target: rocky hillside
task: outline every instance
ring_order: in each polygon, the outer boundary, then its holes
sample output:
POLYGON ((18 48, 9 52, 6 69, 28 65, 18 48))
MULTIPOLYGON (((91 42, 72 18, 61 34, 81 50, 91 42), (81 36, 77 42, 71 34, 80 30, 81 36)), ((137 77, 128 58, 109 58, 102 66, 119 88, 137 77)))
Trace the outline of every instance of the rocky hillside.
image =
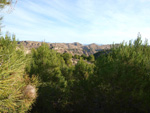
MULTIPOLYGON (((94 44, 84 45, 83 45, 77 42, 73 43, 47 43, 51 49, 53 49, 61 53, 67 52, 73 54, 73 55, 76 54, 80 55, 84 54, 88 56, 88 55, 93 54, 99 51, 106 49, 110 49, 111 47, 111 45, 102 45, 100 46, 93 43, 94 44)), ((26 52, 29 53, 32 47, 33 48, 39 48, 37 47, 41 46, 42 42, 28 41, 20 41, 17 43, 22 45, 26 48, 26 52)))

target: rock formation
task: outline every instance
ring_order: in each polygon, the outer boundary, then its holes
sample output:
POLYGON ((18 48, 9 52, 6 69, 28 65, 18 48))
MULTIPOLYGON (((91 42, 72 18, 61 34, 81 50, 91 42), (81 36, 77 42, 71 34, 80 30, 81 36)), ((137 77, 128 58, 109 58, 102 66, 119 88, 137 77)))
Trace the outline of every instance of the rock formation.
MULTIPOLYGON (((106 49, 110 49, 111 47, 110 43, 109 45, 99 45, 92 43, 94 44, 84 45, 83 45, 77 42, 73 42, 75 43, 47 43, 51 49, 53 49, 60 53, 64 53, 67 52, 72 54, 73 55, 78 54, 76 55, 80 55, 84 54, 87 55, 87 56, 98 52, 99 51, 106 49)), ((31 48, 35 48, 35 49, 42 45, 42 42, 30 41, 19 41, 18 44, 20 44, 24 46, 26 49, 28 54, 29 53, 30 53, 31 48)))

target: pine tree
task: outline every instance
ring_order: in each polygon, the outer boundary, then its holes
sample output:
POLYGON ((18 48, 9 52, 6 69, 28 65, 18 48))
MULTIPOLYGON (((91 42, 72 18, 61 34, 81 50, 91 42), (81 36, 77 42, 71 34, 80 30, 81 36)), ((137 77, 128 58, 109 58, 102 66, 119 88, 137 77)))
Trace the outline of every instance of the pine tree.
POLYGON ((87 58, 89 57, 84 54, 82 54, 81 57, 85 60, 89 59, 87 58))
POLYGON ((21 50, 16 50, 17 44, 14 36, 12 40, 7 33, 4 39, 4 37, 0 37, 0 112, 11 112, 16 113, 21 112, 23 113, 29 110, 34 101, 34 100, 36 97, 36 82, 35 84, 36 80, 32 79, 32 80, 26 75, 24 71, 25 65, 28 60, 24 54, 25 53, 21 50))
POLYGON ((94 65, 93 64, 89 64, 85 61, 81 59, 80 60, 75 66, 75 69, 73 71, 73 75, 74 79, 72 85, 69 85, 69 90, 70 88, 69 94, 70 92, 69 97, 69 103, 71 103, 70 105, 74 112, 77 113, 81 112, 84 113, 91 113, 92 104, 92 100, 91 89, 89 79, 91 75, 92 77, 94 69, 94 65))
POLYGON ((53 50, 49 49, 49 46, 45 43, 43 43, 37 50, 33 49, 32 52, 32 58, 30 64, 27 68, 28 72, 30 75, 31 76, 36 75, 39 79, 40 81, 38 93, 39 95, 37 99, 36 103, 33 109, 31 110, 34 112, 36 111, 39 112, 47 113, 50 112, 54 113, 60 110, 63 105, 64 99, 63 101, 65 89, 67 85, 67 82, 64 77, 61 73, 61 68, 62 68, 64 64, 62 64, 63 62, 62 58, 53 50))
POLYGON ((67 66, 71 66, 72 64, 72 60, 71 62, 72 58, 72 54, 68 53, 63 53, 63 55, 62 55, 64 59, 67 66))
POLYGON ((149 88, 150 84, 150 63, 149 65, 150 59, 150 48, 147 44, 147 43, 143 44, 140 35, 138 35, 138 37, 133 44, 130 40, 129 44, 125 43, 116 48, 116 47, 112 48, 111 52, 109 54, 105 55, 101 55, 97 61, 96 62, 96 72, 94 78, 94 83, 96 88, 97 86, 97 95, 100 93, 99 98, 103 99, 102 105, 101 105, 103 109, 106 113, 113 112, 119 113, 126 112, 131 113, 136 112, 141 113, 148 113, 150 110, 149 105, 150 107, 150 92, 149 88))
POLYGON ((88 78, 93 72, 93 68, 95 67, 91 64, 86 63, 88 62, 82 60, 81 58, 75 66, 74 75, 77 79, 78 80, 84 80, 88 79, 88 78))
POLYGON ((76 54, 72 57, 75 59, 80 59, 80 56, 76 54))
POLYGON ((88 61, 93 62, 95 61, 95 59, 94 55, 91 55, 88 57, 88 61))

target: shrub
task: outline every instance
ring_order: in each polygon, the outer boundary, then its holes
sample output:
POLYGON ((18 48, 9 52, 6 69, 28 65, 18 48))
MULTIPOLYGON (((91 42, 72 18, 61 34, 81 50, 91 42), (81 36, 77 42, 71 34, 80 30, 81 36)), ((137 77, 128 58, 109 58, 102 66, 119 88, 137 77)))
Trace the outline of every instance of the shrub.
POLYGON ((94 77, 95 82, 96 83, 94 83, 98 90, 97 91, 97 95, 99 92, 103 92, 103 96, 99 97, 100 98, 104 97, 104 101, 102 105, 103 110, 105 113, 110 112, 120 113, 124 112, 133 113, 133 112, 140 113, 148 113, 150 110, 149 105, 150 107, 150 88, 149 90, 150 82, 150 48, 147 44, 147 43, 143 44, 140 36, 140 34, 133 44, 130 40, 129 44, 121 43, 123 44, 118 47, 113 47, 110 53, 106 55, 101 55, 97 61, 96 62, 95 79, 94 77))
POLYGON ((60 55, 57 54, 56 51, 49 49, 48 45, 45 43, 43 43, 37 50, 33 49, 32 52, 32 57, 31 61, 27 67, 27 69, 26 69, 31 77, 34 75, 36 75, 39 79, 40 80, 38 94, 39 95, 37 99, 36 103, 32 110, 32 112, 37 112, 46 113, 50 112, 54 113, 59 111, 64 105, 64 93, 66 89, 67 83, 67 82, 61 72, 61 68, 63 68, 65 64, 65 63, 60 55))
MULTIPOLYGON (((34 101, 36 97, 36 78, 29 78, 28 75, 26 75, 24 71, 25 65, 28 61, 28 60, 24 54, 25 53, 21 50, 16 50, 17 44, 16 40, 15 42, 15 37, 13 36, 12 40, 11 38, 7 33, 4 39, 4 37, 0 37, 0 78, 0 112, 12 112, 16 113, 17 112, 21 112, 23 113, 29 110, 34 101), (28 85, 32 86, 34 88, 34 92, 31 94, 35 96, 26 95, 27 93, 24 93, 26 89, 27 86, 28 88, 28 85)), ((28 90, 28 92, 29 94, 30 90, 28 90)))

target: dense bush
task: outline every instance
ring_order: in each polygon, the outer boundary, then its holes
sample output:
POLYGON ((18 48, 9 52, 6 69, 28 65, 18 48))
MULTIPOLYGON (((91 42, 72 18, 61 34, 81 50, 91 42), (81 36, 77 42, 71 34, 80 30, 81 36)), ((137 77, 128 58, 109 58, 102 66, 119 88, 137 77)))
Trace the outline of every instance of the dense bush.
POLYGON ((33 102, 36 97, 36 85, 37 81, 35 77, 31 78, 27 77, 29 76, 25 74, 24 69, 25 65, 28 61, 28 60, 24 54, 24 52, 18 48, 17 47, 17 43, 14 36, 13 36, 12 40, 8 34, 7 33, 5 37, 0 37, 0 112, 11 112, 15 113, 20 112, 24 113, 30 109, 33 102))
POLYGON ((89 59, 87 58, 89 57, 84 54, 82 54, 81 57, 85 60, 89 59))
POLYGON ((70 95, 69 102, 71 103, 70 105, 71 109, 72 107, 73 113, 80 113, 78 112, 87 113, 91 113, 91 110, 93 106, 92 107, 93 101, 92 103, 93 96, 91 92, 90 79, 89 81, 90 76, 92 76, 94 69, 94 64, 88 64, 85 60, 84 62, 81 58, 76 65, 73 71, 73 79, 74 77, 73 85, 68 88, 70 88, 69 97, 70 95))
POLYGON ((76 54, 72 57, 75 59, 80 59, 81 56, 76 54))
MULTIPOLYGON (((38 97, 35 105, 32 110, 32 112, 51 112, 56 113, 61 112, 66 113, 75 112, 79 112, 85 104, 89 106, 90 106, 90 103, 87 103, 87 101, 90 96, 93 97, 88 93, 90 92, 89 85, 89 77, 92 76, 94 69, 94 64, 89 64, 81 59, 80 60, 75 66, 70 63, 69 63, 72 57, 70 54, 66 53, 62 54, 62 55, 57 53, 53 50, 49 49, 48 45, 44 43, 37 50, 33 49, 32 52, 32 58, 26 69, 30 76, 34 75, 38 76, 38 77, 40 81, 38 93, 38 97)), ((81 111, 87 111, 90 109, 86 108, 85 109, 81 111)))
POLYGON ((61 67, 62 69, 65 65, 65 63, 61 56, 58 54, 53 50, 49 49, 48 45, 45 43, 43 43, 37 50, 33 49, 32 52, 32 58, 30 63, 27 67, 27 70, 31 77, 33 75, 39 76, 38 77, 40 81, 38 95, 39 95, 37 99, 36 103, 33 109, 33 111, 42 112, 44 113, 49 112, 54 112, 52 113, 58 112, 61 107, 63 107, 63 101, 65 89, 67 85, 67 82, 64 77, 61 73, 61 67))
POLYGON ((95 60, 95 59, 94 55, 90 55, 87 60, 91 62, 94 62, 95 60))
POLYGON ((97 88, 97 95, 99 92, 103 92, 103 103, 101 103, 102 107, 104 113, 111 113, 109 112, 118 113, 146 113, 150 112, 150 88, 149 90, 150 82, 150 47, 146 44, 148 43, 142 44, 142 43, 140 36, 140 34, 133 44, 130 40, 129 44, 125 43, 122 43, 119 48, 114 47, 109 54, 100 56, 98 60, 96 62, 96 67, 94 83, 97 88))
POLYGON ((63 53, 62 56, 67 66, 71 66, 72 64, 71 60, 72 58, 72 54, 68 53, 63 53))
MULTIPOLYGON (((32 112, 51 112, 56 113, 60 112, 65 113, 80 113, 78 112, 87 113, 107 113, 111 112, 118 113, 127 112, 131 113, 136 112, 145 113, 149 112, 150 99, 149 80, 150 64, 149 66, 150 54, 150 47, 145 42, 144 46, 139 36, 133 43, 130 40, 129 44, 122 43, 119 47, 114 46, 109 52, 101 55, 99 57, 94 64, 88 62, 80 59, 76 65, 70 65, 66 62, 66 58, 71 59, 65 54, 61 55, 52 50, 45 44, 36 50, 32 50, 32 59, 28 68, 27 68, 31 77, 34 74, 38 76, 40 80, 39 92, 39 96, 32 112)), ((93 60, 92 56, 88 56, 92 58, 93 60)), ((94 60, 91 61, 94 62, 94 60)))

